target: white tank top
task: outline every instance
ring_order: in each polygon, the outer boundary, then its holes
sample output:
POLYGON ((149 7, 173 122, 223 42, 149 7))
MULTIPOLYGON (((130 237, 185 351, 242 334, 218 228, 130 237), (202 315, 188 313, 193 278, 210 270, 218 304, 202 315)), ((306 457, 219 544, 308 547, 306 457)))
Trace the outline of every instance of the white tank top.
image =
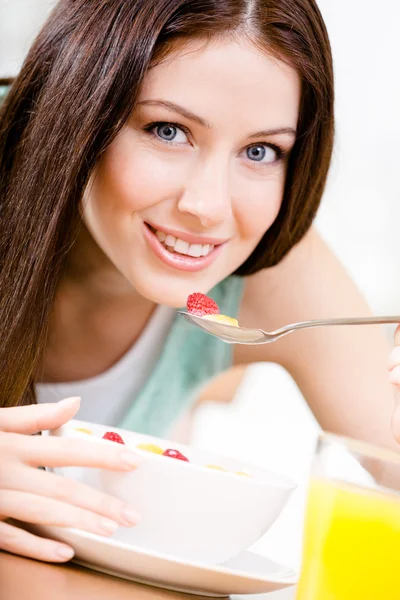
POLYGON ((136 342, 118 362, 105 372, 95 377, 74 382, 60 383, 40 383, 36 385, 37 401, 41 403, 55 402, 67 397, 76 396, 81 396, 81 406, 76 418, 101 424, 116 426, 122 419, 152 371, 158 358, 171 327, 175 316, 175 309, 160 305, 156 309, 145 328, 136 342))

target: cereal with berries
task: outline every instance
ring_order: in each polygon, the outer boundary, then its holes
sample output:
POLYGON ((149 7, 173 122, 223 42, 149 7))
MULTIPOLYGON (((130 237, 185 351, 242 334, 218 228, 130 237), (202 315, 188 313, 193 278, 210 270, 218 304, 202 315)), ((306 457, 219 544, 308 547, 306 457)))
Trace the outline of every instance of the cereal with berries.
MULTIPOLYGON (((141 442, 135 445, 137 449, 161 456, 178 460, 189 463, 189 459, 177 449, 169 448, 164 449, 160 446, 149 442, 141 442)), ((122 444, 125 444, 124 440, 117 432, 107 431, 102 437, 102 439, 122 444)), ((218 465, 206 464, 205 467, 214 470, 224 472, 230 472, 218 465)), ((245 472, 235 472, 236 475, 251 477, 251 475, 245 472)), ((91 431, 80 428, 77 431, 91 433, 91 431)))

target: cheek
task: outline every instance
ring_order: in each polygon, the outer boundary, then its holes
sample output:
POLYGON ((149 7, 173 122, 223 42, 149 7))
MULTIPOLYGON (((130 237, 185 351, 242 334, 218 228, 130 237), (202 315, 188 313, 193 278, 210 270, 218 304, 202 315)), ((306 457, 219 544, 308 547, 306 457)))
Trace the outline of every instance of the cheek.
POLYGON ((268 180, 254 182, 248 183, 237 191, 237 200, 235 203, 235 215, 241 238, 250 241, 259 240, 271 226, 275 220, 279 212, 281 206, 284 188, 285 178, 284 173, 279 173, 269 176, 268 180))
POLYGON ((95 178, 91 196, 98 209, 109 215, 129 215, 153 205, 172 195, 175 188, 176 177, 170 164, 161 157, 156 156, 150 149, 138 143, 133 131, 126 127, 107 150, 98 167, 95 178))

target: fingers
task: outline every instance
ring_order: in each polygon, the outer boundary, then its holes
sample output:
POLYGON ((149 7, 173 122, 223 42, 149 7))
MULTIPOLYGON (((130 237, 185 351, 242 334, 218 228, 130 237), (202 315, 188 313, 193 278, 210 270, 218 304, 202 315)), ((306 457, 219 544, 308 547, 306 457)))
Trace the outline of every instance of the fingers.
POLYGON ((394 338, 395 346, 392 351, 389 357, 389 362, 388 366, 389 370, 389 381, 394 385, 400 385, 400 324, 396 329, 394 338))
POLYGON ((389 370, 391 370, 396 367, 400 365, 400 346, 395 346, 392 351, 389 357, 389 362, 388 367, 389 365, 389 370))
POLYGON ((115 533, 119 526, 117 522, 73 505, 39 495, 11 490, 2 490, 0 501, 0 514, 8 515, 6 517, 30 523, 52 526, 75 528, 93 533, 98 535, 107 536, 115 533))
POLYGON ((8 433, 4 435, 0 433, 0 453, 10 451, 26 464, 34 467, 41 466, 51 467, 68 466, 82 466, 112 470, 127 471, 135 469, 141 463, 141 457, 129 450, 125 446, 111 442, 106 442, 74 438, 66 438, 47 436, 30 436, 8 433))
POLYGON ((71 419, 75 415, 79 408, 80 404, 80 398, 75 397, 66 399, 56 403, 33 405, 0 409, 0 431, 7 432, 12 432, 24 434, 33 434, 41 431, 55 429, 71 419))
POLYGON ((400 386, 400 324, 396 329, 394 336, 394 341, 395 345, 389 357, 389 381, 394 387, 394 394, 396 402, 395 408, 392 414, 391 425, 393 435, 397 442, 400 443, 400 408, 399 399, 400 389, 396 386, 400 386))
POLYGON ((400 406, 398 405, 397 405, 394 410, 393 414, 392 415, 391 426, 394 437, 399 444, 400 442, 400 406))
POLYGON ((389 375, 389 380, 391 384, 398 386, 400 385, 400 365, 397 365, 390 370, 389 375))
POLYGON ((400 323, 395 330, 394 338, 394 342, 395 346, 399 346, 400 344, 400 323))
POLYGON ((0 521, 0 549, 8 552, 43 561, 52 562, 64 562, 71 559, 74 554, 73 549, 67 545, 54 541, 43 539, 7 523, 0 521))
POLYGON ((130 527, 134 525, 141 519, 138 512, 115 497, 99 492, 93 488, 71 479, 65 478, 40 470, 27 468, 21 465, 8 474, 4 472, 0 474, 0 486, 2 490, 11 490, 36 494, 40 491, 41 496, 54 499, 92 512, 110 519, 121 525, 130 527))

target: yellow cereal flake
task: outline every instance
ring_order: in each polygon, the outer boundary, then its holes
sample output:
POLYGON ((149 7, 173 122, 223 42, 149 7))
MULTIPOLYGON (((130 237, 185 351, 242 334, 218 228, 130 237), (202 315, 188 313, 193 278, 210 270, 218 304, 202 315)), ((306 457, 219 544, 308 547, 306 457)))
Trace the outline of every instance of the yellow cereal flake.
POLYGON ((218 322, 237 327, 239 326, 237 319, 221 314, 214 314, 210 315, 206 315, 202 318, 218 322))
POLYGON ((76 428, 76 431, 87 434, 92 435, 93 433, 89 429, 83 428, 76 428))
POLYGON ((222 471, 226 472, 226 469, 223 468, 219 466, 215 465, 206 465, 206 468, 222 471))
POLYGON ((138 449, 157 454, 163 454, 163 449, 153 444, 147 443, 139 443, 137 446, 138 449))
POLYGON ((237 475, 241 476, 250 477, 250 478, 253 477, 249 474, 245 472, 236 472, 237 475))

